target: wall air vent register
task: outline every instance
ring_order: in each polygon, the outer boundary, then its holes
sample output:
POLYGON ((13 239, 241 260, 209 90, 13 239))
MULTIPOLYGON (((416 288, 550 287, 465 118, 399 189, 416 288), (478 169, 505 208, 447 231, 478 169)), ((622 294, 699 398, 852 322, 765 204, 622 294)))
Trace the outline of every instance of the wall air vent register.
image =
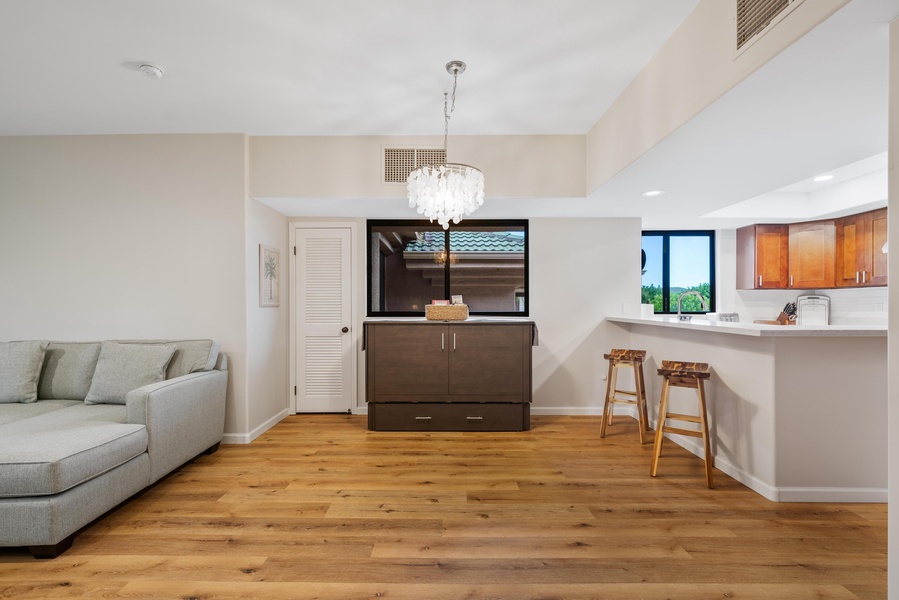
POLYGON ((446 152, 444 148, 384 148, 383 159, 383 183, 399 183, 406 184, 408 176, 411 172, 425 165, 437 165, 446 163, 446 152))
POLYGON ((740 49, 754 38, 763 34, 771 27, 782 19, 804 0, 736 0, 736 49, 740 49))

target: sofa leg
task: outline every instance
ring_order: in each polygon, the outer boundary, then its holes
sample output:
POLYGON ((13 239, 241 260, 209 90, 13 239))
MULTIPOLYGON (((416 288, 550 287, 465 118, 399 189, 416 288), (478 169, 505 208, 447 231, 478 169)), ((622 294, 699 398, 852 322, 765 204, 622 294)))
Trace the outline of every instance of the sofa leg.
POLYGON ((206 450, 204 452, 205 455, 209 455, 213 454, 218 450, 220 446, 220 442, 218 442, 206 450))
POLYGON ((37 559, 52 559, 57 557, 72 547, 76 534, 72 534, 56 544, 50 545, 28 546, 29 552, 37 559))

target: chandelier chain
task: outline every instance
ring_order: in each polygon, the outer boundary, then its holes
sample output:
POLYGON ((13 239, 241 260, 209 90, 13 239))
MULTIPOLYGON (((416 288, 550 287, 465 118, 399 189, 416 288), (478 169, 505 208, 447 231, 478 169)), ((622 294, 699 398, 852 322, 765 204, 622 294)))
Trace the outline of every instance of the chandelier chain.
POLYGON ((453 85, 451 99, 451 104, 448 105, 448 93, 444 94, 445 98, 444 105, 445 124, 444 147, 445 160, 448 160, 447 156, 448 156, 447 150, 448 146, 448 128, 451 115, 455 108, 456 92, 458 72, 454 70, 453 75, 453 85))

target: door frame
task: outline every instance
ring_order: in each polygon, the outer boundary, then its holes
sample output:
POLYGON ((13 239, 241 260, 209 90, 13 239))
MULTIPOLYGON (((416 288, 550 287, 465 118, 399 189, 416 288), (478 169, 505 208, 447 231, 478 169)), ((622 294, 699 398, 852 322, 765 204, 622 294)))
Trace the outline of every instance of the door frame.
POLYGON ((348 292, 350 299, 349 333, 353 349, 350 366, 352 381, 350 387, 350 409, 353 415, 358 413, 358 358, 355 350, 358 346, 357 307, 357 297, 356 288, 358 280, 357 223, 352 221, 290 221, 289 226, 289 275, 288 279, 290 364, 289 377, 290 414, 297 414, 297 391, 298 387, 297 366, 297 299, 295 294, 297 259, 296 251, 297 243, 297 231, 303 229, 350 229, 350 288, 348 292))

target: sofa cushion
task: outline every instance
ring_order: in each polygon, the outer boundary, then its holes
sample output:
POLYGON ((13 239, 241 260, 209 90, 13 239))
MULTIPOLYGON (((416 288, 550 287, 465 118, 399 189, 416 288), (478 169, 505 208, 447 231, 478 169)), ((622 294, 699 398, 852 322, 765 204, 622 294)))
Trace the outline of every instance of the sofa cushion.
POLYGON ((96 368, 101 346, 100 342, 50 342, 47 349, 39 385, 39 399, 61 399, 84 400, 90 388, 93 375, 96 368))
POLYGON ((104 341, 101 345, 97 366, 93 376, 89 392, 85 398, 85 404, 98 404, 103 403, 124 404, 126 394, 130 391, 145 385, 162 381, 165 377, 165 370, 175 351, 175 346, 170 344, 126 344, 104 341))
MULTIPOLYGON (((79 404, 84 404, 82 400, 39 400, 32 403, 9 403, 4 405, 0 411, 0 426, 17 421, 34 417, 45 413, 79 404)), ((0 455, 0 460, 2 460, 2 455, 0 455)))
POLYGON ((0 426, 0 497, 13 497, 56 494, 89 480, 146 452, 148 443, 147 431, 143 425, 125 423, 125 406, 103 405, 90 406, 80 402, 75 405, 38 415, 31 418, 0 426))
POLYGON ((151 344, 172 344, 177 348, 167 368, 165 379, 171 379, 191 373, 211 370, 215 368, 220 346, 218 341, 210 339, 189 339, 185 340, 114 340, 119 343, 136 344, 146 345, 151 344))
POLYGON ((44 358, 48 343, 44 341, 20 341, 0 343, 0 403, 34 402, 37 398, 38 383, 44 358))

